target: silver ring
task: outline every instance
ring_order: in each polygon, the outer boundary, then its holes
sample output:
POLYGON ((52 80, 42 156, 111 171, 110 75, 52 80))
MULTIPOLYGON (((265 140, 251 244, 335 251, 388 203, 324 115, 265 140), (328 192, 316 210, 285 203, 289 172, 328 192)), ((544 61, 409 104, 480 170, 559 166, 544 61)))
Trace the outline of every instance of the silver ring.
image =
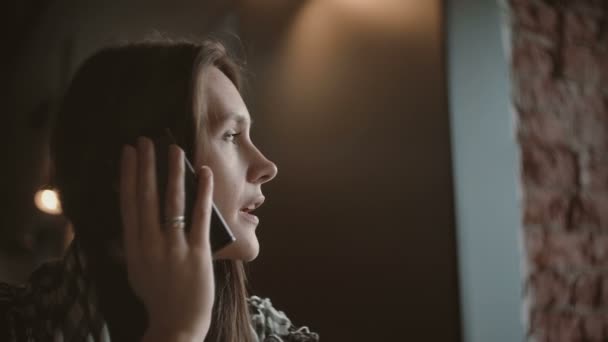
POLYGON ((185 226, 185 216, 175 216, 165 221, 164 224, 165 227, 180 228, 184 228, 185 226))

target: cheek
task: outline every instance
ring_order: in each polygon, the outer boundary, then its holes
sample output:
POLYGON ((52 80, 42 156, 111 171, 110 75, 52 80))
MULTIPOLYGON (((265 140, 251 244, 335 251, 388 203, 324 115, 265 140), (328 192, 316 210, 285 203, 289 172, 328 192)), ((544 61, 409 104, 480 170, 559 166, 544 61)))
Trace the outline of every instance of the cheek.
POLYGON ((234 174, 232 174, 233 170, 229 168, 213 168, 214 172, 214 202, 218 207, 226 219, 233 218, 238 213, 239 207, 239 196, 241 192, 240 186, 241 182, 238 182, 234 174))
POLYGON ((217 146, 211 146, 206 155, 203 159, 203 163, 209 166, 213 172, 214 188, 213 199, 215 204, 219 207, 228 209, 230 203, 234 202, 233 198, 236 190, 235 184, 232 179, 233 177, 231 174, 233 168, 231 160, 222 154, 220 150, 217 146))

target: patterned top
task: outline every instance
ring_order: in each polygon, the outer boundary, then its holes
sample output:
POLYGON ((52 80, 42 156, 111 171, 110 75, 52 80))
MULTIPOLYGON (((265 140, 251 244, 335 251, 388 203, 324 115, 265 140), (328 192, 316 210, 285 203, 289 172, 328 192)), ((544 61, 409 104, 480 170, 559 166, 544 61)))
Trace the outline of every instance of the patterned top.
MULTIPOLYGON (((86 275, 86 259, 74 241, 63 259, 50 262, 42 265, 31 275, 28 282, 22 285, 11 285, 0 282, 0 341, 13 342, 49 341, 61 342, 66 341, 111 342, 111 335, 98 307, 96 293, 93 285, 86 275)), ((263 299, 252 295, 247 301, 252 319, 251 326, 256 342, 318 342, 319 338, 318 334, 312 332, 306 327, 296 328, 282 311, 276 310, 269 299, 263 299)))

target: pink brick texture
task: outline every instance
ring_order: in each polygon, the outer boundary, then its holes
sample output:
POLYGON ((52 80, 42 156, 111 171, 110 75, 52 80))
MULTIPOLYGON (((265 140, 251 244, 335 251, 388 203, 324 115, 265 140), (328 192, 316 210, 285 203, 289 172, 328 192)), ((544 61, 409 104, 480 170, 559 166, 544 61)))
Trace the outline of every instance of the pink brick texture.
POLYGON ((511 97, 517 120, 516 132, 521 154, 521 197, 525 275, 524 298, 527 322, 527 338, 531 341, 608 341, 608 0, 504 0, 510 34, 511 97))

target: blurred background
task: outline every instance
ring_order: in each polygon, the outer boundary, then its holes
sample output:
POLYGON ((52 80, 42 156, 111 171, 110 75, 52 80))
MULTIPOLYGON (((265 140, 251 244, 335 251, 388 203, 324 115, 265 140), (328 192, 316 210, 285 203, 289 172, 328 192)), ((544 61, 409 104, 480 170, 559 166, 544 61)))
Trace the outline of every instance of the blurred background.
POLYGON ((171 38, 202 38, 211 33, 223 38, 246 59, 249 79, 245 98, 255 122, 252 139, 280 167, 277 179, 265 186, 266 204, 259 210, 261 254, 249 267, 252 293, 271 298, 275 307, 286 312, 296 325, 307 325, 325 341, 516 341, 523 339, 520 315, 521 289, 517 238, 516 147, 512 134, 506 61, 502 44, 500 6, 492 1, 339 0, 127 1, 24 0, 5 2, 2 14, 5 23, 3 64, 5 107, 2 151, 5 159, 0 180, 5 198, 1 210, 0 281, 22 282, 40 262, 60 256, 72 237, 69 222, 59 214, 51 192, 44 192, 49 181, 48 135, 54 112, 78 64, 99 48, 118 42, 142 39, 159 32, 171 38))

